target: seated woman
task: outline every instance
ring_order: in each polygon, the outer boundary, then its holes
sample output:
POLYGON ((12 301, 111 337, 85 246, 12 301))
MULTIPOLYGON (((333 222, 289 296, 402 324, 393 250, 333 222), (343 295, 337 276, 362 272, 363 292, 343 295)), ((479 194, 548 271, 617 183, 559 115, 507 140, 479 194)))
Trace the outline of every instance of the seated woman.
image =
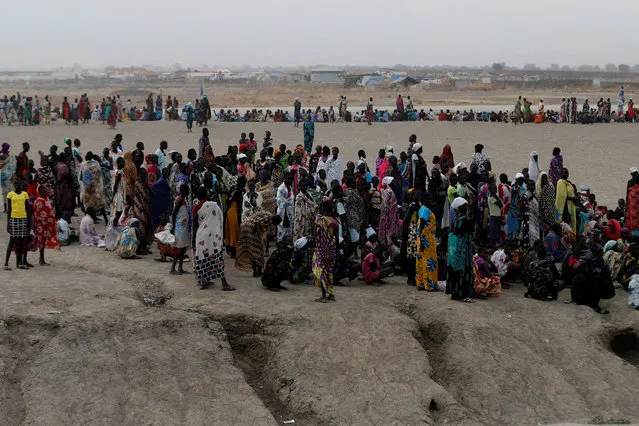
POLYGON ((490 259, 490 254, 487 249, 481 249, 479 253, 475 255, 473 260, 474 276, 474 281, 475 297, 483 297, 492 296, 497 297, 502 291, 501 281, 499 277, 497 269, 490 259))
POLYGON ((376 286, 379 284, 386 284, 382 279, 391 275, 393 271, 393 265, 382 267, 381 263, 384 258, 382 245, 378 244, 374 249, 373 252, 367 255, 362 262, 362 273, 366 284, 376 286))
POLYGON ((552 225, 551 229, 548 233, 544 239, 544 246, 548 254, 552 256, 555 262, 562 262, 564 258, 569 247, 566 246, 562 237, 562 229, 560 224, 556 223, 552 225))
POLYGON ((624 255, 620 249, 618 242, 615 240, 609 240, 604 246, 604 250, 603 259, 611 274, 611 278, 613 281, 616 280, 619 273, 623 265, 624 255))
MULTIPOLYGON (((528 290, 523 296, 546 301, 553 300, 557 300, 557 295, 560 288, 560 275, 555 265, 554 258, 547 253, 542 243, 538 240, 535 244, 534 251, 528 254, 526 261, 527 263, 529 258, 533 259, 527 266, 525 270, 526 274, 525 279, 528 290)), ((522 273, 522 279, 524 274, 522 273)))
POLYGON ((602 310, 599 305, 600 299, 608 299, 614 297, 615 292, 613 283, 610 277, 610 272, 604 262, 602 256, 602 249, 600 245, 594 244, 591 249, 585 249, 580 251, 578 260, 571 263, 570 267, 572 271, 571 288, 571 293, 572 301, 579 305, 585 305, 590 307, 597 312, 603 314, 607 314, 608 310, 602 310))
POLYGON ((303 237, 295 241, 291 258, 292 277, 291 281, 295 284, 298 284, 307 281, 312 271, 312 259, 314 251, 314 238, 303 237))
POLYGON ((628 247, 628 251, 623 261, 623 264, 617 276, 619 282, 626 291, 627 291, 631 280, 633 275, 639 274, 639 242, 632 242, 628 247))
POLYGON ((95 247, 104 246, 104 242, 101 235, 97 231, 95 227, 95 217, 96 213, 94 207, 89 207, 86 211, 85 215, 82 219, 80 225, 80 244, 87 246, 93 246, 95 247))
POLYGON ((133 259, 137 258, 136 254, 140 244, 139 235, 139 220, 135 218, 130 218, 127 222, 124 228, 118 236, 115 243, 114 250, 121 258, 128 259, 133 259))
POLYGON ((271 255, 265 265, 261 278, 262 283, 265 288, 271 291, 289 290, 280 284, 284 281, 291 279, 291 271, 289 263, 290 256, 286 241, 281 241, 278 245, 277 249, 271 255))

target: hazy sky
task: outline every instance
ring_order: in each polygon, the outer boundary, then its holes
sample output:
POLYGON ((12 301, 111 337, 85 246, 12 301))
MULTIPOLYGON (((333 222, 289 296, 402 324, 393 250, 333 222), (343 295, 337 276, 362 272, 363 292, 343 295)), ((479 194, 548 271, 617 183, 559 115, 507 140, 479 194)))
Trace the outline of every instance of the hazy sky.
POLYGON ((618 63, 639 64, 639 54, 634 17, 639 16, 639 2, 610 2, 595 0, 536 0, 531 2, 494 0, 442 0, 435 2, 423 0, 327 0, 315 1, 293 0, 113 0, 99 1, 61 0, 0 0, 1 17, 5 39, 0 56, 0 69, 66 66, 78 63, 86 67, 113 65, 123 66, 149 64, 166 65, 178 62, 183 65, 220 64, 282 65, 341 64, 483 65, 503 61, 516 67, 530 62, 544 67, 552 63, 567 65, 618 63))

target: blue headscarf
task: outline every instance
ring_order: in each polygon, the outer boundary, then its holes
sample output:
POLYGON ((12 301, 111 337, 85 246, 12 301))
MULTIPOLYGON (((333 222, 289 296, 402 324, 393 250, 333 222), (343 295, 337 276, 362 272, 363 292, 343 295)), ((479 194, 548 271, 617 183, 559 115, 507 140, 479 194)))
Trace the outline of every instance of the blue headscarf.
POLYGON ((421 219, 423 219, 427 222, 429 222, 431 214, 431 212, 426 206, 422 206, 419 211, 418 213, 418 217, 421 219))

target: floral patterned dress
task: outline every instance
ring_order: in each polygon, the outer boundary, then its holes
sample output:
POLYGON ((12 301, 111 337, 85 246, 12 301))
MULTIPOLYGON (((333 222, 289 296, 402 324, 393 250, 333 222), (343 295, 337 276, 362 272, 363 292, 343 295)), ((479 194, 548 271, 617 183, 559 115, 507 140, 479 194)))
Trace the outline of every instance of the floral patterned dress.
POLYGON ((416 267, 417 273, 416 280, 418 288, 430 291, 437 291, 438 275, 437 250, 437 245, 435 236, 436 230, 436 216, 425 207, 421 207, 419 215, 419 229, 418 250, 416 258, 416 267), (428 217, 428 219, 423 219, 423 217, 428 217))
POLYGON ((294 242, 303 237, 315 237, 315 219, 318 212, 318 206, 309 194, 305 194, 301 192, 296 196, 295 201, 293 228, 293 242, 294 242))
POLYGON ((37 197, 34 203, 34 219, 35 223, 38 248, 44 248, 60 250, 60 245, 57 236, 57 223, 51 203, 47 198, 37 197))

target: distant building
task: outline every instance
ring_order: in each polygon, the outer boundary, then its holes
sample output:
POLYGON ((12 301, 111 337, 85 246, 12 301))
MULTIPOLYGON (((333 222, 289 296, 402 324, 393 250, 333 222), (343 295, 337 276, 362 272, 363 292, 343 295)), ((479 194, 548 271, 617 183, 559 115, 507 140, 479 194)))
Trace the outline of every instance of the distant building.
POLYGON ((310 75, 310 79, 311 83, 334 84, 344 84, 345 81, 344 72, 343 70, 329 69, 324 70, 312 70, 310 75))

